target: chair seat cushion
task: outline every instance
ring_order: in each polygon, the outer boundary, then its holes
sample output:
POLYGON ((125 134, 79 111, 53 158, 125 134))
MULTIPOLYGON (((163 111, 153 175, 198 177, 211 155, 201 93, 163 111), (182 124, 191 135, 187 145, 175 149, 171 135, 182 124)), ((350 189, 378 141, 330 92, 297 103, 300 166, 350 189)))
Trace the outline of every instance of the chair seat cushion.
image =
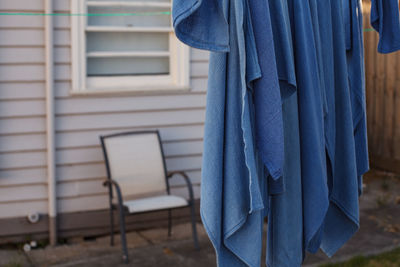
POLYGON ((124 201, 124 205, 129 209, 129 213, 136 213, 150 211, 167 209, 188 206, 188 202, 185 198, 177 196, 171 195, 163 195, 161 196, 150 197, 134 200, 124 201))

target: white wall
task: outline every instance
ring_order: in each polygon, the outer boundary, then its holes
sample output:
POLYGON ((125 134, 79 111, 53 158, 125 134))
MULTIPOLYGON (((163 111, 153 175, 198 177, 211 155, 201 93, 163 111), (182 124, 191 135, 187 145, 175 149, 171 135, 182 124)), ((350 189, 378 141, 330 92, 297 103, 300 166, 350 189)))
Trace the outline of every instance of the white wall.
MULTIPOLYGON (((98 135, 129 130, 152 129, 160 129, 166 156, 168 170, 183 170, 188 172, 194 184, 197 198, 199 191, 205 100, 208 66, 208 52, 191 49, 191 92, 140 96, 132 94, 114 95, 71 96, 70 21, 68 17, 55 17, 55 92, 56 98, 57 188, 59 212, 72 212, 107 208, 107 198, 106 191, 100 183, 106 176, 98 135)), ((0 218, 23 216, 30 212, 47 213, 46 164, 44 42, 44 16, 0 16, 0 218)), ((1 0, 0 5, 0 12, 43 12, 43 0, 1 0)), ((69 12, 70 0, 54 0, 56 12, 69 12)), ((172 182, 174 191, 182 195, 187 195, 183 181, 175 178, 172 182)))

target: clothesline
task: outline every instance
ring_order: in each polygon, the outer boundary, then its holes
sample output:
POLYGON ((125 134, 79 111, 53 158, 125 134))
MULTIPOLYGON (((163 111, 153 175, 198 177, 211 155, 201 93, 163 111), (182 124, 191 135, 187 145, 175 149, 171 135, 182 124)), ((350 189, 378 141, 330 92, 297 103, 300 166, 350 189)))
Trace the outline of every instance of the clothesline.
POLYGON ((148 16, 167 15, 171 15, 171 11, 166 11, 162 12, 147 12, 125 13, 16 13, 12 12, 0 13, 0 15, 5 16, 89 16, 87 17, 94 16, 104 16, 108 17, 117 16, 148 16))
MULTIPOLYGON (((171 15, 171 11, 165 11, 163 12, 147 12, 125 13, 43 13, 23 12, 25 13, 18 12, 20 13, 12 12, 6 12, 0 13, 0 16, 83 16, 92 17, 103 16, 107 17, 128 16, 150 16, 167 15, 171 15)), ((363 30, 365 31, 363 32, 371 32, 375 30, 371 28, 367 28, 363 30)))

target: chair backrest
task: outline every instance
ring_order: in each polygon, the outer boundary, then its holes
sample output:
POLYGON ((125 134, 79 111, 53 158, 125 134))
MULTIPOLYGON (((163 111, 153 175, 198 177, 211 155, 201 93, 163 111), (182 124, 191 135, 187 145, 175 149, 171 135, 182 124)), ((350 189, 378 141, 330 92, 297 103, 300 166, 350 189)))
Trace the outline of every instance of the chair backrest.
POLYGON ((158 131, 148 131, 144 132, 130 132, 110 135, 101 137, 102 145, 104 153, 108 175, 112 179, 119 183, 123 197, 128 198, 142 197, 152 195, 167 194, 169 190, 166 176, 166 172, 163 152, 158 131))

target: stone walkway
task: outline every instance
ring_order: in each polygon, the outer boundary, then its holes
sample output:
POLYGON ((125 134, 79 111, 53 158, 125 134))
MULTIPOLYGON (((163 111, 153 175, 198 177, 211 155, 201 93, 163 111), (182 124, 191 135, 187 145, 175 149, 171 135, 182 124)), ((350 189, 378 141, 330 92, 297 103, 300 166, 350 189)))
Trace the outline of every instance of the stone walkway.
MULTIPOLYGON (((54 248, 36 249, 26 253, 14 250, 0 250, 0 267, 11 267, 35 266, 40 267, 50 266, 65 267, 70 266, 83 267, 106 267, 131 266, 150 267, 154 266, 193 267, 216 267, 214 251, 201 224, 198 224, 199 235, 201 250, 195 251, 191 237, 191 229, 190 224, 183 224, 173 226, 172 238, 167 238, 167 229, 154 229, 129 233, 128 238, 130 262, 127 266, 121 263, 121 254, 118 237, 115 247, 109 247, 109 237, 102 237, 92 241, 82 241, 76 240, 72 244, 58 246, 54 248)), ((366 188, 361 200, 361 229, 333 258, 329 259, 321 253, 314 255, 307 255, 305 266, 317 266, 324 262, 335 262, 345 260, 357 255, 369 255, 384 252, 400 245, 400 179, 391 175, 379 172, 372 172, 365 178, 366 188)))

